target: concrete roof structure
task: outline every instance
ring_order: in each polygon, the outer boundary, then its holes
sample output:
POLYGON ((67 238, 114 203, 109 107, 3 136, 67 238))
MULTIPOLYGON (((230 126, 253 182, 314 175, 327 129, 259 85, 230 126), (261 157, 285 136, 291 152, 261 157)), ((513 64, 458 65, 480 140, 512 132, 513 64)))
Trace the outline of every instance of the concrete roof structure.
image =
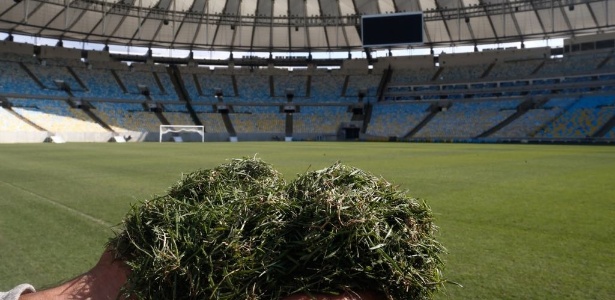
POLYGON ((293 52, 346 51, 361 50, 360 21, 362 15, 366 15, 422 11, 424 20, 424 44, 418 47, 454 46, 514 42, 554 38, 566 38, 589 34, 615 32, 615 2, 610 0, 2 0, 0 4, 0 32, 19 34, 83 42, 178 49, 233 51, 273 52, 278 51, 293 52))

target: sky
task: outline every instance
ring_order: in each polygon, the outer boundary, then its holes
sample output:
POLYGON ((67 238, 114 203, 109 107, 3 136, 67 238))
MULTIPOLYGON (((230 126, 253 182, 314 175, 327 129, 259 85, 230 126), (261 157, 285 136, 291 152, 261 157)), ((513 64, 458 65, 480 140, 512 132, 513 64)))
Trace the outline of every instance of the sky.
MULTIPOLYGON (((59 42, 55 39, 18 35, 14 35, 14 42, 33 44, 39 46, 43 45, 54 46, 59 42)), ((137 55, 145 55, 149 49, 144 47, 130 47, 118 45, 109 45, 109 53, 137 55)), ((156 57, 178 57, 182 58, 189 56, 189 50, 174 49, 152 48, 152 55, 156 57)), ((218 59, 223 60, 229 58, 229 52, 225 51, 194 51, 194 58, 199 59, 218 59)), ((104 44, 92 43, 63 41, 64 47, 86 50, 92 50, 103 51, 104 44)), ((525 41, 525 48, 541 47, 548 46, 554 48, 563 47, 563 39, 554 39, 550 40, 525 41)), ((459 46, 457 47, 446 47, 434 48, 434 56, 443 53, 451 54, 458 53, 474 52, 474 46, 459 46)), ((398 56, 427 55, 431 53, 429 48, 414 48, 392 50, 392 56, 398 56)), ((348 57, 348 52, 344 51, 342 52, 313 52, 312 55, 314 59, 343 59, 348 57)), ((521 42, 511 43, 478 45, 478 50, 498 48, 507 48, 512 47, 521 48, 521 42)), ((269 58, 269 53, 263 52, 233 52, 233 57, 238 58, 245 56, 257 56, 265 58, 269 58)), ((306 57, 310 54, 306 52, 274 52, 272 57, 283 56, 289 56, 306 57)), ((383 57, 388 55, 388 51, 382 50, 372 52, 372 58, 383 57)), ((355 51, 357 52, 351 52, 352 58, 366 58, 365 52, 355 51)), ((3 40, 9 35, 6 33, 0 33, 0 39, 3 40)))

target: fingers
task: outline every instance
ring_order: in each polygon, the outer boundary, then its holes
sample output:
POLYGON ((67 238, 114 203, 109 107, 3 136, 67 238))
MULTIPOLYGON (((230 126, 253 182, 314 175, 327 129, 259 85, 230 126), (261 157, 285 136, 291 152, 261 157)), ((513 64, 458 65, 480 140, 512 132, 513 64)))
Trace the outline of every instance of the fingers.
POLYGON ((351 291, 347 291, 339 295, 325 294, 312 294, 300 293, 291 295, 282 299, 283 300, 383 300, 387 299, 381 294, 368 291, 356 292, 351 291))

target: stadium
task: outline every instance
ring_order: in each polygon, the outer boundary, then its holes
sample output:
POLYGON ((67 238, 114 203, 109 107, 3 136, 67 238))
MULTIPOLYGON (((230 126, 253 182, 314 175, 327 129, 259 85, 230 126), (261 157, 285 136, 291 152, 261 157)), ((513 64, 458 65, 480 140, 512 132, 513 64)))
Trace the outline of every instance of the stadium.
POLYGON ((612 4, 605 1, 335 1, 144 1, 4 1, 0 9, 0 24, 7 37, 0 47, 2 55, 1 103, 3 142, 78 141, 82 142, 133 141, 162 141, 365 140, 497 142, 583 142, 608 143, 615 139, 612 88, 615 69, 612 4), (375 41, 375 46, 362 44, 362 16, 396 16, 418 11, 422 13, 418 25, 409 26, 420 32, 417 40, 375 41), (57 44, 48 46, 13 42, 18 34, 55 39, 57 44), (115 44, 148 49, 144 55, 114 54, 107 50, 115 44), (532 40, 564 38, 563 47, 526 47, 532 40), (152 48, 187 50, 186 57, 154 57, 152 48), (226 59, 198 59, 194 54, 197 50, 226 51, 226 59), (393 56, 393 51, 413 48, 430 49, 430 54, 393 56), (474 51, 466 53, 446 53, 439 48, 473 46, 474 51), (347 58, 316 58, 330 52, 348 53, 347 58), (86 42, 105 46, 100 50, 83 50, 86 42), (72 42, 83 49, 62 47, 72 42))
POLYGON ((435 213, 443 244, 449 251, 445 276, 452 282, 438 299, 612 299, 615 294, 614 202, 615 84, 615 2, 605 0, 64 0, 6 0, 0 2, 0 179, 0 291, 26 281, 42 288, 79 274, 93 264, 131 204, 161 193, 184 174, 198 168, 211 168, 231 158, 260 156, 288 177, 343 161, 382 176, 428 202, 435 213))

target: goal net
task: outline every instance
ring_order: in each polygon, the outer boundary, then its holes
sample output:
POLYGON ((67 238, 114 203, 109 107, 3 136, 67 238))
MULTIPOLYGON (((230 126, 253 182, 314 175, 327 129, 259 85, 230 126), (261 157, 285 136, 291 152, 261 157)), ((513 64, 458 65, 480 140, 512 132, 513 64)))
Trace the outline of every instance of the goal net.
POLYGON ((196 134, 200 135, 200 141, 204 143, 204 126, 200 125, 160 125, 159 143, 160 142, 166 141, 183 142, 185 137, 187 141, 188 140, 196 140, 196 134))

